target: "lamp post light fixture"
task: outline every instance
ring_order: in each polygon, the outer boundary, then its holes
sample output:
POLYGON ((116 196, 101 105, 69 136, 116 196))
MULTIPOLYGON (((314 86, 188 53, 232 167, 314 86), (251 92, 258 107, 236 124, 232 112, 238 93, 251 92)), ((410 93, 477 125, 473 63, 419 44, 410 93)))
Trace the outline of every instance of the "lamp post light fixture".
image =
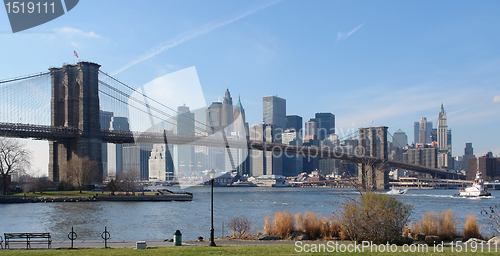
POLYGON ((216 246, 215 241, 214 243, 214 238, 213 213, 213 196, 214 180, 216 172, 213 168, 209 173, 211 185, 211 220, 210 239, 210 246, 216 246))

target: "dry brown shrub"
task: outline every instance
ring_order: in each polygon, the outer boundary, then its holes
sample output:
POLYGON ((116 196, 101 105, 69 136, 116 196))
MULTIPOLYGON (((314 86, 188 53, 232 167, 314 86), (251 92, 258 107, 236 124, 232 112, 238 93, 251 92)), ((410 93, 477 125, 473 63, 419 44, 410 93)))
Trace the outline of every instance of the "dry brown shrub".
POLYGON ((264 233, 266 234, 270 234, 270 236, 273 232, 272 227, 271 225, 272 221, 269 216, 265 216, 264 221, 264 233))
POLYGON ((438 223, 438 236, 443 240, 453 240, 457 235, 457 231, 456 233, 458 222, 456 218, 451 209, 447 209, 449 210, 443 211, 439 214, 438 223))
POLYGON ((470 214, 466 216, 464 227, 463 236, 463 237, 467 239, 472 238, 482 238, 480 234, 480 228, 477 223, 476 216, 475 214, 470 214))
POLYGON ((339 236, 340 240, 349 240, 349 237, 346 231, 342 230, 341 232, 340 230, 339 236))
POLYGON ((303 217, 302 213, 296 213, 295 216, 295 224, 296 230, 303 231, 304 229, 303 221, 303 217))
POLYGON ((307 211, 304 215, 301 213, 296 213, 295 218, 296 229, 305 233, 312 239, 322 238, 329 239, 340 236, 341 227, 342 223, 340 219, 334 214, 331 215, 331 220, 324 216, 320 214, 316 214, 311 211, 307 211))
POLYGON ((284 239, 289 237, 294 230, 294 219, 292 214, 284 210, 275 213, 272 220, 267 216, 265 217, 264 222, 264 232, 270 235, 274 235, 282 237, 284 239))
POLYGON ((321 228, 322 222, 321 220, 322 216, 318 214, 318 215, 314 213, 311 211, 306 211, 303 220, 303 224, 304 230, 301 230, 305 233, 308 234, 311 239, 315 239, 319 237, 321 233, 321 228))
POLYGON ((342 220, 340 216, 333 213, 332 213, 330 217, 331 217, 330 228, 330 233, 331 237, 338 237, 342 236, 340 234, 342 231, 342 220))
POLYGON ((422 219, 421 222, 419 222, 415 223, 414 232, 416 233, 420 233, 428 235, 437 235, 437 219, 435 213, 432 211, 428 211, 430 212, 426 212, 422 215, 422 219))

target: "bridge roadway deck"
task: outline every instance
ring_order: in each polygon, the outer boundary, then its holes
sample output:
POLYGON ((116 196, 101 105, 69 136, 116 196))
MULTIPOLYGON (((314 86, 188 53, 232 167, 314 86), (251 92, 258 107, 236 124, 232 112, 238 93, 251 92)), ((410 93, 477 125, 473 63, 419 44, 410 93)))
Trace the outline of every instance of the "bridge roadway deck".
MULTIPOLYGON (((100 134, 95 137, 100 137, 105 142, 118 144, 127 143, 162 143, 180 145, 194 145, 214 147, 249 149, 253 150, 278 152, 289 155, 298 154, 305 156, 339 159, 355 163, 359 163, 380 164, 384 162, 382 159, 373 157, 365 156, 324 148, 316 147, 287 145, 279 143, 230 138, 225 139, 221 136, 178 135, 167 133, 137 132, 101 130, 100 134)), ((0 123, 0 136, 22 138, 31 138, 43 140, 64 140, 76 138, 81 135, 77 128, 63 127, 8 123, 0 123)), ((452 178, 457 178, 464 179, 465 175, 453 174, 439 169, 401 162, 388 160, 385 164, 390 167, 398 168, 431 174, 435 177, 452 178)))

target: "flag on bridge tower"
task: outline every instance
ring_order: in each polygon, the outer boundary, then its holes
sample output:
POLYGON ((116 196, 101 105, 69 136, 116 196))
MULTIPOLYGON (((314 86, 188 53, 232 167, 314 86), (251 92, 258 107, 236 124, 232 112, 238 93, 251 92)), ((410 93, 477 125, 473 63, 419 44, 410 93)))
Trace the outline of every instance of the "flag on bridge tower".
POLYGON ((79 58, 77 53, 78 52, 74 51, 74 56, 77 58, 79 58))

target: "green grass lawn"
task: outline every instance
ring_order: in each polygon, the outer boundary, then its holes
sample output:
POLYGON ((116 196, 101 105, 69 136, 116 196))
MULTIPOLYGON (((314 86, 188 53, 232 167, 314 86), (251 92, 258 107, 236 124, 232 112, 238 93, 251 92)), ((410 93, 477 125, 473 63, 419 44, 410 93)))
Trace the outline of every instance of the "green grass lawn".
MULTIPOLYGON (((402 252, 403 247, 397 247, 398 252, 384 252, 370 253, 370 251, 352 253, 346 252, 342 253, 334 252, 296 252, 297 247, 294 245, 261 245, 257 246, 222 246, 218 247, 190 246, 177 247, 173 246, 167 247, 151 247, 145 250, 138 250, 131 248, 106 248, 84 249, 70 249, 48 250, 1 250, 0 255, 91 255, 247 255, 251 256, 262 255, 331 255, 335 254, 339 255, 363 255, 367 253, 378 255, 409 255, 407 254, 417 255, 424 254, 421 252, 402 252)), ((443 252, 434 252, 431 245, 425 254, 449 256, 454 255, 499 255, 492 247, 491 252, 482 252, 478 249, 475 253, 469 247, 466 253, 462 247, 462 252, 452 252, 450 247, 445 247, 443 252)))

